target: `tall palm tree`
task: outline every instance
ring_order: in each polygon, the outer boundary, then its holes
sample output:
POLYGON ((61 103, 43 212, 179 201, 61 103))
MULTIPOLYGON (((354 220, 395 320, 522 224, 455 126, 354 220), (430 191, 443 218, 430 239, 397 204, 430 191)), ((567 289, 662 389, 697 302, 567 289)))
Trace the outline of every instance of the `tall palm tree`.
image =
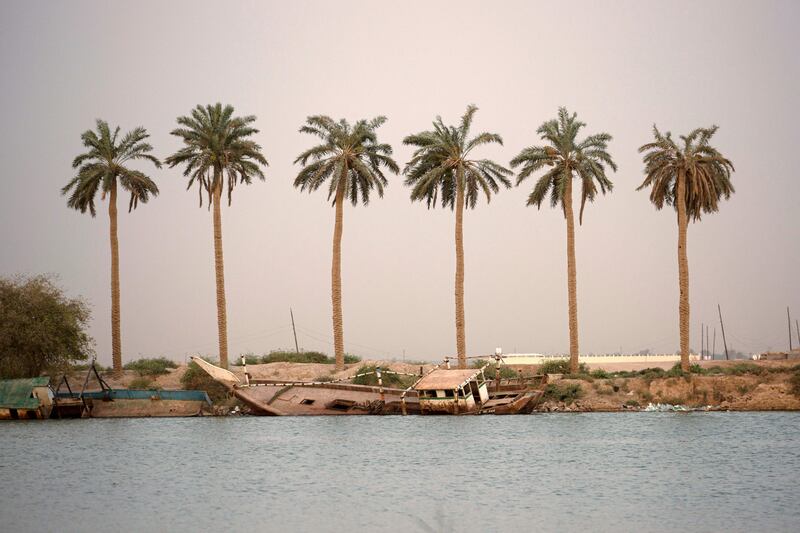
POLYGON ((403 143, 418 147, 404 170, 406 177, 405 183, 412 188, 411 201, 426 201, 428 208, 434 207, 439 200, 442 207, 449 207, 455 210, 455 237, 456 255, 455 302, 456 342, 459 368, 466 368, 466 349, 464 307, 464 274, 463 215, 465 208, 475 208, 481 190, 489 203, 492 194, 499 191, 499 183, 508 188, 512 185, 507 176, 511 171, 488 159, 471 159, 470 155, 473 149, 482 145, 494 143, 502 145, 502 139, 499 134, 485 132, 469 138, 469 130, 478 107, 469 105, 458 127, 444 125, 440 116, 433 123, 433 130, 407 136, 403 143))
POLYGON ((734 164, 708 143, 718 128, 714 126, 707 128, 697 128, 686 136, 680 136, 682 146, 673 140, 670 132, 663 134, 653 125, 654 141, 640 147, 639 152, 644 154, 645 172, 646 178, 637 190, 650 187, 650 200, 659 211, 664 205, 674 206, 677 212, 678 226, 679 313, 681 367, 684 372, 689 372, 690 309, 689 302, 689 275, 687 251, 687 232, 689 219, 700 221, 702 213, 712 213, 718 211, 721 198, 728 199, 734 191, 730 179, 734 164))
POLYGON ((294 181, 294 186, 312 192, 328 181, 328 199, 335 208, 335 224, 333 238, 332 269, 332 295, 334 344, 336 369, 344 368, 344 346, 341 289, 341 247, 344 201, 348 200, 355 206, 361 201, 364 205, 368 205, 370 192, 375 188, 379 197, 383 196, 384 187, 389 183, 380 167, 385 167, 395 174, 400 170, 391 156, 392 150, 391 145, 378 143, 376 131, 386 120, 382 115, 369 121, 360 120, 351 126, 345 119, 335 121, 327 116, 309 116, 299 131, 319 137, 323 142, 299 154, 294 163, 303 167, 294 181))
POLYGON ((159 192, 157 185, 145 174, 128 166, 132 161, 145 160, 152 162, 157 168, 161 167, 160 161, 151 154, 152 146, 145 141, 149 136, 144 127, 138 127, 121 137, 119 126, 112 132, 107 122, 97 119, 96 131, 88 130, 81 135, 83 146, 89 150, 73 160, 73 168, 78 169, 77 174, 61 191, 63 196, 71 191, 67 205, 83 213, 89 211, 92 217, 96 216, 95 203, 96 192, 101 189, 101 199, 109 198, 108 212, 110 221, 112 325, 112 357, 114 374, 120 375, 122 370, 119 264, 119 243, 117 231, 117 193, 119 187, 130 194, 129 213, 141 203, 145 203, 159 192))
POLYGON ((261 147, 250 137, 260 131, 252 126, 256 116, 235 117, 233 106, 217 103, 213 105, 196 106, 189 116, 178 117, 177 122, 181 126, 170 133, 181 138, 184 146, 164 161, 171 167, 181 164, 185 165, 183 175, 189 178, 187 190, 196 183, 198 187, 199 203, 202 208, 204 191, 208 197, 209 209, 213 209, 213 230, 220 365, 224 368, 228 367, 227 327, 221 218, 220 204, 223 188, 227 189, 227 200, 230 207, 234 187, 239 183, 250 184, 254 176, 264 181, 264 175, 260 167, 269 165, 261 152, 261 147))
POLYGON ((579 141, 576 136, 585 123, 578 120, 574 112, 571 116, 563 106, 558 113, 558 118, 544 123, 536 131, 547 144, 543 146, 534 146, 524 149, 511 162, 512 168, 522 166, 517 178, 517 186, 536 171, 548 167, 547 172, 539 178, 528 198, 527 205, 535 205, 538 209, 548 195, 552 207, 561 206, 567 225, 567 252, 570 352, 570 367, 572 374, 579 371, 579 352, 577 306, 576 269, 572 181, 575 176, 581 181, 581 202, 579 220, 581 225, 586 201, 593 202, 599 190, 604 194, 613 189, 613 185, 606 175, 606 166, 616 171, 617 167, 607 150, 607 146, 612 137, 606 133, 591 135, 579 141))

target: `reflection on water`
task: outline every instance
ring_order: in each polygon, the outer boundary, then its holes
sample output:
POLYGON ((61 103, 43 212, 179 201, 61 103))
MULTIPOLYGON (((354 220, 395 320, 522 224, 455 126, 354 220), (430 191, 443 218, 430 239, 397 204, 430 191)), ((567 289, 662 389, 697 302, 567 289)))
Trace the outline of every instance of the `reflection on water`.
POLYGON ((795 531, 800 529, 800 506, 796 505, 800 463, 800 413, 601 413, 595 414, 548 414, 525 416, 140 419, 12 422, 0 424, 0 517, 3 531, 176 530, 335 531, 361 530, 408 531, 495 531, 499 530, 672 531, 795 531))

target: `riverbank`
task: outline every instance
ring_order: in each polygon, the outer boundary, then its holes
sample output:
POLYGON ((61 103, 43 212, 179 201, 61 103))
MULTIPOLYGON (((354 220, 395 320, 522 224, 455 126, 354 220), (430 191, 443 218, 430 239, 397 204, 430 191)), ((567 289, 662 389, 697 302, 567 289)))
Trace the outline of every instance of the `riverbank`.
POLYGON ((546 399, 536 410, 545 412, 560 411, 590 412, 595 411, 638 411, 653 403, 679 405, 689 408, 708 408, 716 410, 747 411, 800 410, 800 365, 795 361, 704 361, 698 365, 693 365, 693 372, 686 375, 677 375, 669 371, 658 372, 644 369, 638 371, 622 371, 603 368, 577 378, 555 380, 550 383, 546 399), (618 373, 605 378, 599 370, 618 373))
MULTIPOLYGON (((717 410, 748 411, 800 410, 800 395, 796 383, 800 382, 800 365, 795 361, 704 361, 693 366, 694 372, 687 375, 676 375, 668 365, 638 368, 642 365, 622 364, 590 365, 588 372, 577 376, 551 375, 544 400, 535 410, 541 412, 625 412, 642 410, 650 403, 681 405, 690 408, 709 408, 717 410)), ((411 374, 425 372, 433 367, 432 363, 412 364, 399 362, 370 360, 346 365, 344 370, 336 371, 332 364, 279 362, 266 364, 248 365, 247 370, 253 378, 294 381, 328 381, 351 377, 364 365, 378 365, 387 370, 411 374)), ((182 389, 181 378, 187 370, 188 365, 181 365, 165 374, 150 377, 153 388, 182 389)), ((126 370, 119 379, 109 374, 103 376, 112 388, 128 388, 142 377, 136 371, 126 370)), ((230 369, 244 381, 243 367, 234 366, 230 369)), ((73 384, 82 382, 80 371, 72 377, 73 384)), ((536 373, 536 367, 516 369, 525 373, 536 373)))

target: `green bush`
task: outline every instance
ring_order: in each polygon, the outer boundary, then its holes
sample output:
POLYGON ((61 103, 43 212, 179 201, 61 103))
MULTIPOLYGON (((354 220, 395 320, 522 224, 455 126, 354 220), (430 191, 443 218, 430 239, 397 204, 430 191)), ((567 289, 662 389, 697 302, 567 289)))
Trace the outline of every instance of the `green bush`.
MULTIPOLYGON (((400 375, 383 371, 382 376, 383 387, 406 388, 415 382, 417 378, 413 376, 400 375)), ((363 365, 357 370, 356 374, 360 374, 374 372, 367 375, 357 377, 352 380, 353 384, 377 386, 379 382, 375 373, 376 365, 363 365)))
POLYGON ((544 400, 558 401, 566 403, 572 402, 578 399, 583 395, 583 391, 581 385, 577 383, 553 383, 547 385, 544 394, 544 400))
POLYGON ((169 373, 170 370, 178 367, 177 363, 171 360, 162 357, 160 358, 144 358, 124 364, 124 369, 136 371, 140 376, 155 376, 169 373))
MULTIPOLYGON (((86 371, 90 369, 91 365, 90 363, 74 364, 70 365, 70 371, 75 372, 81 372, 86 371)), ((113 369, 110 367, 103 367, 100 363, 95 363, 95 367, 98 372, 107 372, 113 369)))
MULTIPOLYGON (((354 364, 362 361, 361 357, 351 354, 346 353, 344 356, 344 363, 347 364, 354 364)), ((335 358, 331 358, 331 363, 335 363, 335 358)))
MULTIPOLYGON (((296 363, 335 364, 335 357, 330 357, 321 352, 313 351, 306 351, 298 353, 296 351, 282 350, 275 350, 262 357, 260 362, 265 363, 285 362, 296 363)), ((344 364, 352 364, 360 362, 361 358, 352 354, 344 354, 344 364)), ((248 362, 248 364, 256 364, 248 362)))
POLYGON ((262 363, 262 359, 260 356, 250 353, 246 354, 242 354, 242 356, 236 357, 230 363, 235 366, 241 366, 242 364, 241 360, 243 355, 245 359, 245 365, 254 365, 262 363))
POLYGON ((162 386, 156 385, 149 377, 141 376, 132 380, 128 386, 128 390, 160 390, 162 386))
MULTIPOLYGON (((215 404, 226 400, 228 396, 228 392, 226 388, 212 378, 193 361, 190 362, 186 371, 181 378, 181 383, 184 390, 199 390, 207 392, 210 398, 215 404)), ((215 361, 208 361, 214 364, 219 364, 215 361)))
POLYGON ((790 385, 790 389, 793 394, 800 397, 800 369, 797 369, 789 380, 790 385))
MULTIPOLYGON (((541 365, 539 366, 538 371, 541 374, 563 374, 565 375, 570 374, 570 363, 569 359, 555 359, 546 361, 541 365)), ((588 366, 584 363, 579 363, 578 374, 589 374, 588 366)))
POLYGON ((593 378, 598 379, 607 379, 613 376, 608 372, 602 369, 597 369, 590 372, 590 376, 593 378))
MULTIPOLYGON (((488 364, 484 370, 484 376, 488 379, 496 379, 497 373, 497 368, 495 364, 483 359, 479 359, 472 362, 471 367, 476 369, 488 364)), ((512 368, 506 365, 501 365, 499 370, 501 379, 510 379, 519 377, 519 373, 512 368)))

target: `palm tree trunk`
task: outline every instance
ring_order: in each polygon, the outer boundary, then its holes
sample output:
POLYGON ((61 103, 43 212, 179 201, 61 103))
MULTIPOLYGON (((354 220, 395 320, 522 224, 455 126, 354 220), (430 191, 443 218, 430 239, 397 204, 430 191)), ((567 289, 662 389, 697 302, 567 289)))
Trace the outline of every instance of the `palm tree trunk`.
POLYGON ((228 369, 227 321, 226 314, 226 302, 224 280, 224 270, 221 213, 220 207, 222 188, 222 174, 216 170, 215 175, 215 187, 213 193, 213 231, 215 266, 216 288, 216 298, 218 318, 218 332, 220 367, 228 369))
POLYGON ((579 366, 579 353, 578 330, 576 274, 575 241, 574 243, 574 218, 572 202, 572 180, 570 175, 567 180, 564 198, 564 209, 567 225, 567 253, 568 287, 569 326, 570 340, 570 372, 574 374, 578 372, 579 366))
POLYGON ((347 169, 345 165, 337 190, 335 201, 335 225, 333 237, 332 270, 332 316, 334 335, 335 367, 338 371, 344 368, 343 316, 342 310, 341 283, 341 243, 343 228, 343 208, 347 169))
POLYGON ((464 190, 464 180, 463 169, 460 165, 457 170, 457 191, 455 211, 456 220, 455 225, 456 263, 455 288, 455 315, 457 350, 458 364, 459 368, 466 368, 466 349, 465 334, 464 301, 464 259, 463 236, 464 190))
POLYGON ((678 173, 677 184, 677 194, 678 240, 678 259, 680 295, 679 302, 679 319, 681 362, 681 368, 684 372, 688 372, 690 368, 689 363, 690 321, 689 292, 689 275, 687 249, 687 240, 688 218, 686 208, 686 199, 685 174, 682 170, 678 173))
POLYGON ((109 204, 110 234, 111 258, 111 291, 112 355, 113 371, 116 376, 122 375, 121 330, 120 299, 119 264, 119 246, 117 224, 117 208, 116 204, 117 196, 117 191, 116 182, 113 182, 110 193, 109 204))

